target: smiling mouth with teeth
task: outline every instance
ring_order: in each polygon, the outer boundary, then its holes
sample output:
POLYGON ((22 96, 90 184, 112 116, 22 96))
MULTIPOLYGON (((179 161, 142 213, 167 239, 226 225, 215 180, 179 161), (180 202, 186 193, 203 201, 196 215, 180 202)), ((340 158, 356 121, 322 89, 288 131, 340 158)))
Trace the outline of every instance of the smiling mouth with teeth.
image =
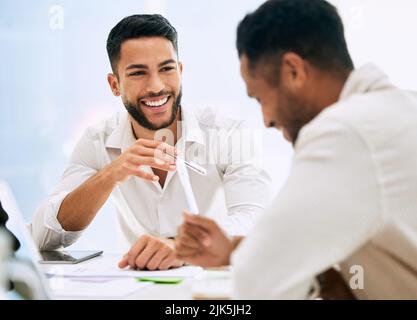
POLYGON ((170 97, 171 96, 165 96, 165 97, 159 100, 156 100, 152 101, 144 99, 140 101, 146 106, 149 107, 160 107, 166 104, 170 97))

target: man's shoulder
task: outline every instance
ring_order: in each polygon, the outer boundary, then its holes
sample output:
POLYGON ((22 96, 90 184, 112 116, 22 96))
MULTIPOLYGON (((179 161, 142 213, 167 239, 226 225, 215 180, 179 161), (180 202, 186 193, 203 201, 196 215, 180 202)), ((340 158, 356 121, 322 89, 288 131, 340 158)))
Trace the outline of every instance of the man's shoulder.
POLYGON ((332 105, 325 109, 315 118, 301 130, 300 134, 305 138, 312 136, 320 136, 324 133, 330 130, 344 131, 345 134, 354 134, 362 139, 372 145, 379 145, 381 141, 389 139, 394 136, 400 138, 408 126, 411 129, 415 127, 415 120, 417 117, 417 96, 415 93, 395 88, 388 90, 384 90, 361 94, 353 95, 332 105))
POLYGON ((123 112, 118 112, 107 118, 89 126, 85 131, 85 135, 93 139, 101 139, 105 140, 121 123, 121 122, 126 120, 127 115, 123 112))
POLYGON ((332 111, 328 113, 338 117, 357 119, 370 115, 377 114, 384 116, 390 117, 390 114, 398 114, 404 111, 416 112, 417 100, 417 93, 393 87, 390 88, 385 90, 376 90, 376 91, 357 94, 351 96, 334 104, 334 105, 328 109, 332 111))
POLYGON ((398 128, 398 125, 404 126, 408 124, 414 126, 415 120, 414 120, 417 115, 417 95, 416 93, 396 88, 355 95, 338 102, 322 111, 311 123, 314 126, 319 128, 322 122, 333 121, 340 121, 360 131, 365 130, 373 130, 384 125, 386 131, 392 129, 398 128))

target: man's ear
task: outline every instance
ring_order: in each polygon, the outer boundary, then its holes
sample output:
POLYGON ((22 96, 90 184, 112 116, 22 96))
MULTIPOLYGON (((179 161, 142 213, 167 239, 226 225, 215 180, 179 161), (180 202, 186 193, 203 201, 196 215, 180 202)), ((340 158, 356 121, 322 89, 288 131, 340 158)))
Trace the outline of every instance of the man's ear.
POLYGON ((182 77, 183 68, 183 66, 182 62, 178 62, 179 66, 179 72, 182 77))
POLYGON ((120 90, 117 76, 115 74, 111 73, 110 72, 107 76, 107 79, 111 90, 114 96, 120 96, 120 90))
POLYGON ((282 56, 281 73, 281 79, 284 79, 285 83, 292 89, 298 89, 302 88, 305 84, 307 80, 308 72, 306 62, 302 57, 295 53, 291 52, 287 52, 282 56))

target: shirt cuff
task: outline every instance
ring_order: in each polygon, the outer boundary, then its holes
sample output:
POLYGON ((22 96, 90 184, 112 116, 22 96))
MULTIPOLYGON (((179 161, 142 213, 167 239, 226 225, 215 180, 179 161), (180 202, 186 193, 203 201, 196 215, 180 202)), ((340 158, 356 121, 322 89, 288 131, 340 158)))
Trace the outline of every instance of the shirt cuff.
POLYGON ((264 208, 256 207, 252 207, 244 210, 233 211, 229 211, 227 216, 222 219, 218 222, 219 225, 228 236, 247 236, 248 234, 256 223, 264 208))
POLYGON ((48 213, 45 217, 45 226, 58 236, 59 234, 59 241, 61 245, 65 247, 70 245, 76 241, 80 236, 83 231, 68 231, 64 229, 58 220, 57 217, 60 207, 62 203, 65 198, 70 192, 61 192, 54 197, 48 204, 48 213))

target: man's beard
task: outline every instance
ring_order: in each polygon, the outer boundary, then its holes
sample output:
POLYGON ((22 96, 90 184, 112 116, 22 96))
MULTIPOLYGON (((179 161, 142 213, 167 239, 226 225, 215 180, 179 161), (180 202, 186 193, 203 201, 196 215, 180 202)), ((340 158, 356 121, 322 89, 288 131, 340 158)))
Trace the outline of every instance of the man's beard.
POLYGON ((282 126, 286 129, 287 133, 290 137, 292 144, 295 145, 299 135, 299 133, 304 126, 310 122, 313 118, 317 116, 316 109, 310 104, 304 101, 290 93, 284 92, 282 96, 282 100, 279 105, 286 107, 279 109, 286 110, 285 114, 281 115, 284 116, 282 126))
POLYGON ((164 128, 169 127, 175 120, 177 116, 178 110, 181 107, 182 89, 181 87, 179 93, 175 98, 174 92, 162 92, 154 94, 147 96, 147 98, 156 97, 163 95, 170 95, 171 98, 174 99, 172 106, 171 116, 170 116, 169 120, 162 124, 157 126, 151 123, 146 117, 142 110, 140 100, 145 97, 141 97, 135 104, 126 101, 123 102, 127 111, 136 122, 141 126, 147 129, 155 131, 164 128))

